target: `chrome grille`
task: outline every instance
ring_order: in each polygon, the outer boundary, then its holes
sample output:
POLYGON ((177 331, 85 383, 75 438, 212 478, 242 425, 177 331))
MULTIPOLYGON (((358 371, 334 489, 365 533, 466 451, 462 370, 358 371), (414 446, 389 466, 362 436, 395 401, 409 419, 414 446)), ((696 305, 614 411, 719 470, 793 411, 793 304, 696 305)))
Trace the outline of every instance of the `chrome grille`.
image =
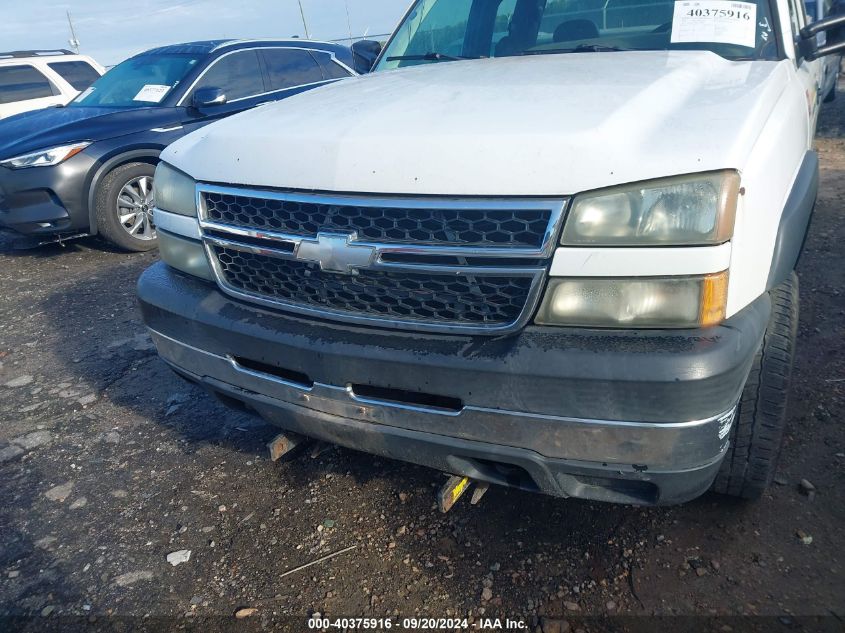
POLYGON ((227 283, 247 293, 322 309, 361 315, 377 315, 385 318, 435 323, 452 323, 499 326, 513 323, 524 309, 532 283, 531 277, 441 275, 363 270, 357 276, 322 273, 318 265, 214 246, 213 250, 227 283))
POLYGON ((206 218, 210 221, 302 236, 316 235, 320 231, 356 232, 359 239, 376 242, 434 245, 485 246, 541 248, 553 211, 548 208, 521 208, 517 202, 510 208, 464 208, 404 206, 402 201, 392 202, 398 206, 354 204, 333 204, 292 199, 284 200, 212 192, 205 195, 206 218))
POLYGON ((532 315, 553 252, 566 200, 384 198, 272 192, 201 184, 197 188, 201 233, 219 285, 225 292, 239 298, 309 316, 411 330, 480 333, 499 333, 520 329, 532 315))

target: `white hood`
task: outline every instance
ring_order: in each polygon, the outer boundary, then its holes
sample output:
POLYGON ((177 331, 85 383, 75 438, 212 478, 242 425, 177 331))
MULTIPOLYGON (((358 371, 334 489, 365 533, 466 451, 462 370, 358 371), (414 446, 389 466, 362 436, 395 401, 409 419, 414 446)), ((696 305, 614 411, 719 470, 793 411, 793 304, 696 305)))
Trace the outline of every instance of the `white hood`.
POLYGON ((730 62, 708 51, 582 53, 436 63, 349 79, 220 121, 183 138, 166 149, 163 158, 199 180, 207 182, 352 193, 469 195, 559 195, 656 177, 725 168, 741 168, 768 115, 789 80, 785 62, 730 62))

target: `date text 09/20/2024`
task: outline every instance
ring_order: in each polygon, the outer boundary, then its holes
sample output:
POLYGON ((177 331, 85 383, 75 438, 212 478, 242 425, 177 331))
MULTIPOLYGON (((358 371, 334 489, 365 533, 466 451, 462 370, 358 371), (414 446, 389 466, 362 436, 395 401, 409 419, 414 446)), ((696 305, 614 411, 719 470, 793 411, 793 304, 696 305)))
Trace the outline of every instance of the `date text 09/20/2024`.
POLYGON ((398 630, 478 630, 482 631, 497 630, 516 631, 528 629, 528 625, 523 619, 499 618, 494 617, 486 618, 481 618, 476 621, 471 622, 466 618, 403 618, 399 619, 385 618, 331 618, 313 617, 308 620, 308 628, 314 630, 341 630, 345 631, 354 630, 390 630, 394 628, 398 630))

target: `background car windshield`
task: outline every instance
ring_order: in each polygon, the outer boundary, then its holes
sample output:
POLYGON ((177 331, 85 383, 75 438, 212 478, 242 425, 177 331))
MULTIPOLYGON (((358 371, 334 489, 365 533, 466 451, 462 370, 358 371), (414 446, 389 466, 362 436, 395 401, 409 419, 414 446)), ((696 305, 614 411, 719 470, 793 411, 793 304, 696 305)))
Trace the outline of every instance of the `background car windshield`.
POLYGON ((768 0, 742 1, 714 0, 694 6, 672 0, 419 0, 392 38, 378 66, 380 70, 439 61, 431 53, 452 57, 497 57, 530 54, 558 53, 581 46, 582 50, 596 47, 644 50, 709 50, 730 59, 777 59, 778 53, 768 0), (711 25, 715 19, 731 22, 727 38, 723 30, 714 37, 711 25), (395 59, 427 55, 428 59, 395 59), (676 24, 676 4, 682 13, 676 24))
POLYGON ((99 79, 101 75, 86 61, 69 61, 67 62, 58 62, 48 63, 49 68, 56 72, 76 90, 82 91, 86 89, 99 79))
POLYGON ((130 59, 113 68, 75 99, 70 106, 141 107, 158 106, 197 64, 200 58, 184 55, 174 54, 172 55, 141 55, 130 59))

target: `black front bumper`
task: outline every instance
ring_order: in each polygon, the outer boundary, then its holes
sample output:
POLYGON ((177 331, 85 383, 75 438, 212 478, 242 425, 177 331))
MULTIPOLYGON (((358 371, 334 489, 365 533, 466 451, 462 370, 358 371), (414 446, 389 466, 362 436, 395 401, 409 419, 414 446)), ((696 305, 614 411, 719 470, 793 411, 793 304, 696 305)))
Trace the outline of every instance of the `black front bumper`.
POLYGON ((83 152, 54 167, 37 167, 18 170, 0 167, 0 227, 34 239, 65 233, 76 234, 88 232, 90 228, 88 201, 88 179, 97 163, 94 159, 83 152))
POLYGON ((620 331, 530 327, 508 337, 479 337, 407 333, 341 325, 293 317, 227 298, 214 286, 156 264, 138 281, 142 312, 162 357, 183 375, 222 395, 246 404, 281 427, 349 447, 478 478, 564 496, 639 503, 675 503, 695 497, 710 487, 726 447, 726 431, 769 318, 770 302, 766 295, 720 326, 706 330, 620 331))

